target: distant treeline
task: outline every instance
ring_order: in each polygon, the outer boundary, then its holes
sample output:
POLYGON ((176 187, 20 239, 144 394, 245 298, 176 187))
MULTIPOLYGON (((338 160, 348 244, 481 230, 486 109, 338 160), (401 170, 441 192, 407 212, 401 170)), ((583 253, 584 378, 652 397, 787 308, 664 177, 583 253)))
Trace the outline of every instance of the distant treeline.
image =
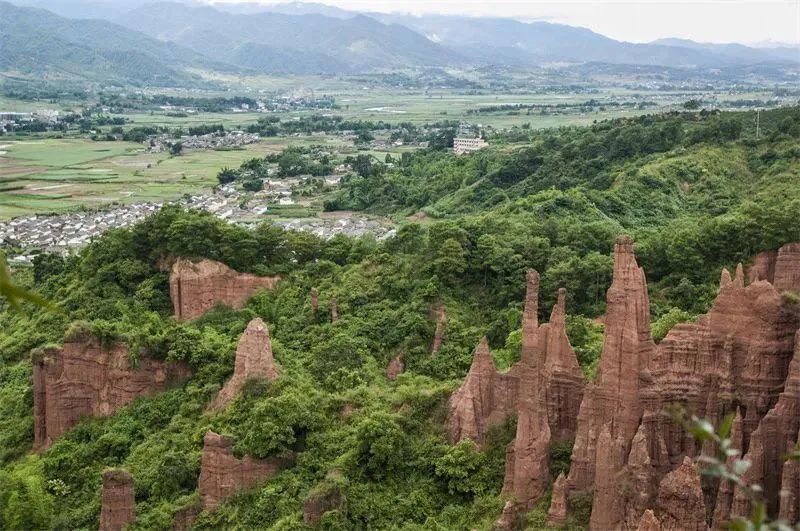
POLYGON ((488 106, 468 110, 466 114, 486 114, 506 112, 531 111, 545 112, 551 110, 560 110, 577 109, 586 111, 598 108, 602 109, 610 107, 618 108, 621 107, 634 107, 638 109, 644 109, 650 107, 656 107, 657 103, 651 101, 631 102, 623 102, 611 101, 605 102, 592 99, 585 102, 575 103, 563 103, 551 104, 547 103, 521 104, 507 104, 488 106))

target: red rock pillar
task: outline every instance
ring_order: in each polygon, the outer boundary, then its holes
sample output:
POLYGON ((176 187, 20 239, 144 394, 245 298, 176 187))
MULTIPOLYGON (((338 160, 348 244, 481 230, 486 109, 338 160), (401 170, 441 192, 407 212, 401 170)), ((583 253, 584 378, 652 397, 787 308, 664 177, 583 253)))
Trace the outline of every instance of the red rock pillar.
POLYGON ((434 355, 438 353, 444 340, 447 322, 447 315, 446 310, 443 305, 440 304, 435 310, 436 326, 434 334, 434 337, 431 348, 431 355, 434 355))
POLYGON ((133 478, 126 470, 106 470, 103 474, 102 501, 99 525, 99 531, 120 531, 136 520, 133 478))
POLYGON ((279 377, 280 371, 274 360, 268 328, 261 318, 252 319, 241 337, 237 346, 234 373, 230 380, 224 386, 210 406, 211 410, 220 410, 225 408, 241 390, 247 380, 257 378, 272 381, 279 377))

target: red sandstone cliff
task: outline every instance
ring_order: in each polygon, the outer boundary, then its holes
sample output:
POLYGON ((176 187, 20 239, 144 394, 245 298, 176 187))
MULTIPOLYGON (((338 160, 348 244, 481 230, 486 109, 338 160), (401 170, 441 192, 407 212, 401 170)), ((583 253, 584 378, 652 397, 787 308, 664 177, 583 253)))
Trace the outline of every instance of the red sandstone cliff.
POLYGON ((80 335, 65 341, 62 349, 51 349, 35 356, 33 361, 34 427, 34 449, 43 450, 50 446, 54 440, 85 417, 109 415, 138 396, 153 393, 188 377, 190 373, 186 365, 167 363, 145 357, 140 358, 137 368, 131 368, 127 345, 120 343, 108 347, 101 345, 98 340, 87 335, 80 335))
POLYGON ((290 459, 280 458, 256 459, 246 456, 240 460, 233 455, 232 443, 228 438, 209 431, 205 434, 201 462, 201 471, 198 484, 202 505, 205 510, 212 511, 216 509, 219 504, 240 490, 252 488, 262 483, 293 463, 290 459))
POLYGON ((689 457, 685 457, 682 464, 676 469, 668 474, 661 482, 657 498, 658 514, 661 526, 664 531, 705 531, 709 528, 706 523, 706 512, 700 478, 698 470, 689 457))
POLYGON ((778 291, 789 291, 800 292, 800 243, 791 243, 783 246, 779 249, 760 253, 753 258, 752 264, 748 271, 749 281, 764 280, 774 285, 778 291))
POLYGON ((222 304, 235 308, 241 308, 247 300, 260 288, 272 289, 280 277, 259 277, 251 274, 239 273, 221 263, 210 260, 195 262, 179 258, 172 266, 170 278, 170 295, 172 300, 175 316, 179 320, 189 320, 197 318, 218 304, 222 304))
POLYGON ((260 318, 254 318, 248 325, 241 337, 237 346, 234 373, 230 380, 226 383, 210 406, 210 410, 220 410, 225 408, 241 390, 247 380, 256 378, 272 381, 279 377, 280 371, 274 360, 269 333, 267 326, 260 318))
MULTIPOLYGON (((643 272, 636 264, 630 239, 622 237, 616 242, 613 286, 609 289, 604 347, 597 379, 586 389, 578 418, 578 427, 566 492, 593 489, 592 529, 635 529, 644 518, 645 510, 654 503, 654 485, 661 479, 655 514, 642 525, 673 529, 706 529, 704 494, 691 462, 685 460, 713 449, 700 446, 664 412, 675 404, 716 424, 733 411, 739 410, 734 426, 734 445, 747 451, 746 458, 752 462, 746 481, 763 485, 770 515, 778 516, 778 492, 782 485, 790 492, 784 514, 796 520, 799 512, 794 505, 800 497, 797 468, 784 462, 782 457, 797 441, 800 424, 800 364, 792 360, 799 322, 796 309, 781 296, 781 291, 796 289, 800 246, 793 244, 756 258, 749 274, 754 281, 747 286, 741 264, 733 277, 723 270, 719 294, 710 311, 695 322, 676 326, 656 348, 649 336, 649 306, 643 272)), ((728 483, 707 482, 705 498, 715 504, 714 517, 717 526, 750 510, 749 498, 728 483)), ((567 496, 559 493, 552 509, 557 516, 567 496)))
POLYGON ((125 470, 106 470, 103 474, 99 531, 121 531, 135 520, 135 503, 133 477, 125 470))

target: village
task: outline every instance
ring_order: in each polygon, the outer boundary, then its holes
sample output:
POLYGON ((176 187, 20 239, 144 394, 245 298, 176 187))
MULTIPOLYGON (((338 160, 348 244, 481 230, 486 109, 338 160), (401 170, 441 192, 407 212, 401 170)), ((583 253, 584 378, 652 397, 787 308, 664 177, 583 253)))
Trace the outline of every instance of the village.
POLYGON ((228 131, 197 135, 183 135, 176 139, 170 134, 164 133, 150 138, 146 143, 148 152, 155 153, 170 152, 177 143, 185 150, 199 150, 232 149, 240 148, 260 141, 260 135, 241 131, 228 131))
MULTIPOLYGON (((251 224, 262 222, 276 204, 271 195, 265 194, 254 197, 243 193, 227 185, 212 194, 190 196, 170 203, 146 202, 114 207, 108 210, 92 212, 77 212, 58 215, 35 215, 22 217, 0 224, 0 246, 19 250, 16 254, 8 255, 9 265, 23 266, 32 264, 33 258, 41 252, 51 252, 66 255, 83 247, 108 230, 129 227, 161 209, 166 204, 177 204, 184 208, 206 211, 230 223, 251 224)), ((355 237, 371 234, 380 240, 394 234, 393 225, 383 220, 373 219, 363 215, 348 213, 338 213, 334 215, 324 214, 317 218, 308 217, 293 219, 275 219, 274 223, 289 230, 311 233, 320 238, 327 240, 339 234, 355 237)), ((281 204, 287 204, 288 195, 281 204)))

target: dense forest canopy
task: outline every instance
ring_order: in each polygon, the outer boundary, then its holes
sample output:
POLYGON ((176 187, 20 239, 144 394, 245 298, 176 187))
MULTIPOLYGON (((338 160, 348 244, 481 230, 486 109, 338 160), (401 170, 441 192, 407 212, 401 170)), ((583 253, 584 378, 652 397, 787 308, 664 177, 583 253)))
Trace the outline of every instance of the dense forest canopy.
MULTIPOLYGON (((535 267, 542 275, 542 315, 549 313, 559 287, 567 288, 568 333, 586 375, 592 376, 602 342, 602 327, 593 321, 603 314, 613 264, 611 253, 615 237, 625 232, 635 237, 639 261, 649 276, 654 337, 706 310, 715 293, 720 268, 800 238, 800 143, 800 108, 761 112, 757 138, 753 113, 697 113, 641 117, 549 131, 515 130, 495 138, 487 151, 460 157, 434 150, 409 155, 392 168, 376 164, 347 179, 327 208, 351 208, 391 215, 402 221, 395 236, 387 239, 335 237, 327 241, 265 223, 251 229, 226 223, 208 214, 168 207, 133 228, 108 232, 74 256, 38 255, 31 270, 17 271, 17 281, 57 304, 61 312, 26 305, 21 312, 4 309, 0 322, 0 528, 90 528, 98 525, 100 473, 107 467, 125 467, 135 478, 138 529, 169 528, 175 511, 194 502, 203 436, 208 429, 234 436, 236 452, 260 458, 294 452, 297 463, 260 488, 237 495, 212 514, 201 514, 198 527, 302 529, 302 502, 310 493, 336 486, 347 500, 340 510, 326 513, 320 525, 327 529, 449 529, 490 526, 500 512, 505 447, 513 435, 513 422, 494 431, 483 452, 469 442, 449 446, 442 427, 447 397, 465 375, 480 336, 488 336, 497 364, 504 369, 518 358, 525 270, 535 267), (33 431, 30 354, 79 330, 131 345, 132 363, 140 356, 185 361, 195 375, 181 387, 138 400, 108 418, 85 420, 40 455, 30 453, 33 431), (181 323, 172 318, 167 266, 175 257, 216 259, 239 271, 283 275, 276 290, 258 292, 241 311, 219 307, 195 321, 181 323), (268 323, 282 377, 272 383, 252 382, 227 410, 215 415, 205 407, 232 371, 235 344, 248 322, 256 315, 268 323), (435 324, 428 315, 441 302, 448 311, 448 336, 435 358, 428 353, 435 324), (389 383, 383 369, 396 354, 403 353, 407 371, 389 383), (310 313, 310 288, 319 290, 321 312, 310 313), (332 323, 326 310, 332 297, 337 299, 340 319, 332 323), (355 410, 349 417, 339 416, 345 403, 355 410)), ((551 474, 569 467, 569 446, 551 448, 551 474)), ((584 527, 588 514, 577 506, 568 525, 584 527)), ((529 526, 542 525, 545 508, 528 515, 529 526)))

